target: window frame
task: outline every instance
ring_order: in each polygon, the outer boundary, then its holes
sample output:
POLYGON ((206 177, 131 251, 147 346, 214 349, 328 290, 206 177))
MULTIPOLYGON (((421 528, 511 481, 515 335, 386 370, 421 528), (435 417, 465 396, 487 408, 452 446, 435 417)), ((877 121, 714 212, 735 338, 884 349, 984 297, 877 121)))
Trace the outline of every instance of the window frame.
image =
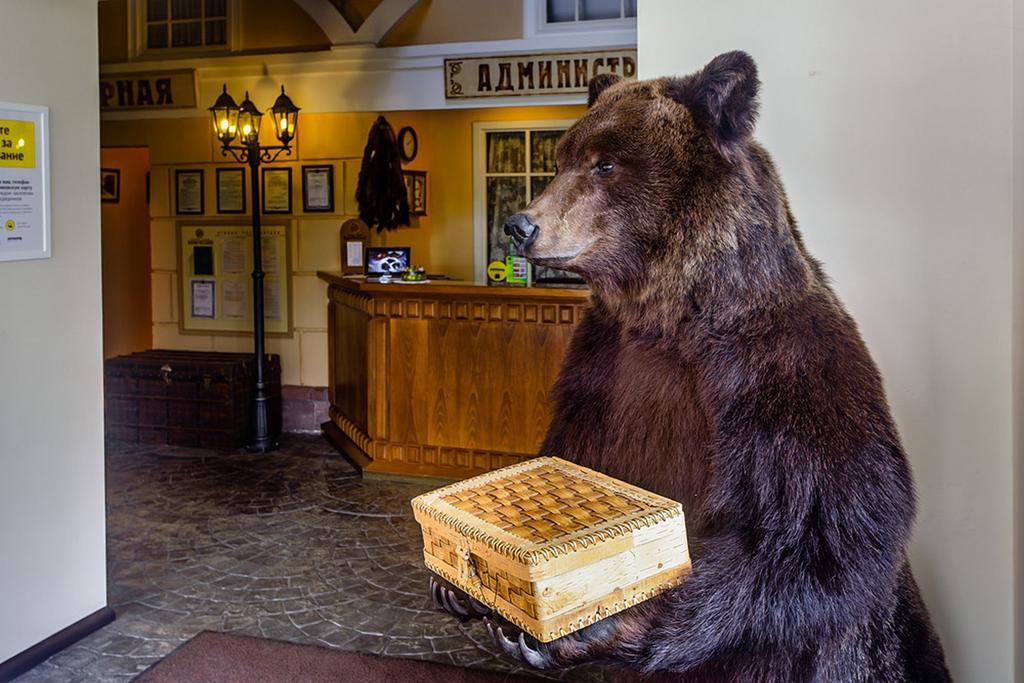
POLYGON ((546 0, 524 0, 523 4, 524 18, 524 38, 562 34, 597 33, 623 32, 632 33, 632 43, 636 43, 637 17, 623 17, 615 19, 601 19, 583 20, 577 19, 571 22, 547 22, 547 5, 546 0))
MULTIPOLYGON (((128 0, 129 15, 128 19, 130 59, 149 59, 160 60, 209 55, 214 56, 238 51, 241 45, 240 34, 240 14, 243 3, 239 0, 226 0, 227 41, 225 45, 185 47, 149 48, 147 44, 148 33, 147 10, 147 0, 128 0)), ((204 18, 199 21, 205 24, 205 1, 203 7, 204 18)), ((173 20, 168 19, 168 24, 173 20)))
POLYGON ((524 177, 526 181, 527 196, 530 197, 531 187, 529 180, 532 176, 555 175, 547 173, 531 173, 529 169, 530 157, 530 132, 557 130, 564 131, 571 127, 578 119, 548 119, 546 120, 506 120, 478 121, 473 123, 473 140, 472 144, 473 164, 473 223, 474 245, 474 271, 475 281, 480 284, 487 284, 486 270, 488 263, 487 188, 486 181, 488 176, 509 177, 524 177), (488 173, 486 168, 487 144, 487 134, 497 132, 521 132, 525 133, 527 167, 524 173, 488 173))

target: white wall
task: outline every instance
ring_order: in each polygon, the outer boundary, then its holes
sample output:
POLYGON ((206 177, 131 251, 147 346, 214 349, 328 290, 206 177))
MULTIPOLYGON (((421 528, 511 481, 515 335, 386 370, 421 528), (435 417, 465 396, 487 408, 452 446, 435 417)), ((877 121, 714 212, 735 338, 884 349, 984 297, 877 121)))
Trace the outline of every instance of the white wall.
POLYGON ((103 457, 100 238, 98 186, 99 148, 96 2, 88 0, 37 1, 5 0, 0 4, 4 37, 0 42, 0 100, 50 106, 52 217, 52 259, 0 264, 0 549, 0 662, 106 605, 103 457))
POLYGON ((822 259, 840 294, 857 319, 886 380, 888 394, 914 468, 921 504, 910 557, 958 681, 1013 681, 1014 602, 1014 523, 1011 325, 1013 198, 1013 0, 862 0, 858 2, 811 0, 701 2, 696 0, 642 0, 639 13, 638 60, 641 78, 691 72, 720 52, 743 48, 757 59, 763 84, 762 113, 757 135, 776 159, 811 252, 822 259))
MULTIPOLYGON (((1014 33, 1013 52, 1014 74, 1014 146, 1014 179, 1013 324, 1014 405, 1013 416, 1015 426, 1024 424, 1024 360, 1021 352, 1024 341, 1024 0, 1014 0, 1014 33)), ((1019 426, 1014 431, 1015 474, 1014 479, 1015 501, 1015 547, 1016 577, 1015 587, 1016 639, 1016 681, 1024 681, 1024 436, 1019 426)))

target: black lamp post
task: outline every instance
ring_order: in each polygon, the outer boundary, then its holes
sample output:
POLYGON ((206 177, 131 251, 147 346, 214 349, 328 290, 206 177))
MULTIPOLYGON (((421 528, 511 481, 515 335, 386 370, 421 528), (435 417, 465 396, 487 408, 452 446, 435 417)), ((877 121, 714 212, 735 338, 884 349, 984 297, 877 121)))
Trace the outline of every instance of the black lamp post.
POLYGON ((250 167, 253 239, 253 290, 254 342, 256 361, 256 382, 252 411, 252 424, 247 449, 252 452, 266 453, 277 449, 278 444, 270 434, 269 401, 265 378, 264 301, 262 258, 260 185, 259 170, 261 163, 272 163, 282 154, 291 155, 291 142, 295 137, 299 109, 284 92, 284 87, 271 109, 275 132, 280 145, 260 146, 259 133, 263 113, 259 111, 246 93, 244 101, 238 106, 228 93, 225 85, 222 93, 211 108, 215 135, 222 144, 222 156, 230 155, 240 163, 247 163, 250 167), (232 144, 237 137, 239 144, 232 144))

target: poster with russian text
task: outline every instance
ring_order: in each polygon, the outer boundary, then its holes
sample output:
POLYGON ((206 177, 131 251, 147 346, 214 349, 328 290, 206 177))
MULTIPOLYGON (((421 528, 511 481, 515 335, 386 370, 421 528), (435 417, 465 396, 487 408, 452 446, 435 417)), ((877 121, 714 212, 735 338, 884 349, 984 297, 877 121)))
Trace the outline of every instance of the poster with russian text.
MULTIPOLYGON (((254 264, 251 226, 244 223, 178 223, 180 298, 180 331, 186 333, 251 335, 253 328, 253 290, 251 274, 254 264)), ((261 226, 264 279, 264 319, 266 333, 270 335, 291 335, 291 325, 288 232, 286 224, 261 226)))
POLYGON ((46 258, 50 256, 50 225, 48 131, 48 109, 44 107, 0 102, 0 261, 46 258))

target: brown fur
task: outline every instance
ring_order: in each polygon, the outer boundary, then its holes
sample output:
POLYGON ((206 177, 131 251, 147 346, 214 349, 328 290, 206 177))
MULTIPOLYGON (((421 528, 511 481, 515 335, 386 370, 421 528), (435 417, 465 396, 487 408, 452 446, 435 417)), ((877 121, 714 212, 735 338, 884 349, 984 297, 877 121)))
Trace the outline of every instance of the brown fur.
POLYGON ((592 107, 564 136, 557 150, 558 175, 526 211, 538 232, 525 253, 533 262, 579 272, 592 285, 592 306, 572 342, 555 390, 556 411, 541 453, 559 455, 681 501, 686 512, 695 564, 690 578, 678 589, 547 646, 516 637, 505 624, 499 642, 509 653, 544 667, 598 660, 695 681, 948 681, 942 653, 904 556, 914 512, 914 496, 909 468, 887 405, 880 376, 852 320, 804 245, 768 153, 750 139, 757 108, 757 75, 752 59, 730 52, 689 77, 630 83, 602 79, 591 91, 592 107))

